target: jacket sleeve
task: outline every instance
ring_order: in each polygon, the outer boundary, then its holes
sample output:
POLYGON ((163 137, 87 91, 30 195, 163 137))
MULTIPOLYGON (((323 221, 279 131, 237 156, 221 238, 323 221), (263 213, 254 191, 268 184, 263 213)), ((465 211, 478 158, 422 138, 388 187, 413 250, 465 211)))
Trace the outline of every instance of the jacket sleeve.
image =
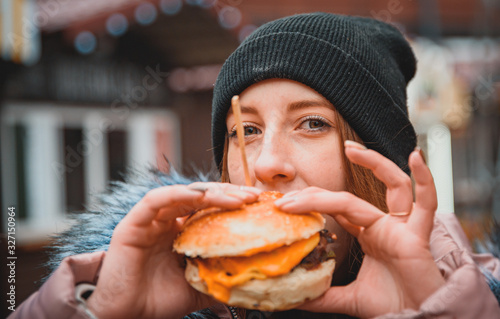
POLYGON ((446 281, 445 285, 425 300, 418 311, 412 310, 407 310, 397 314, 389 314, 378 317, 378 319, 403 318, 500 318, 500 307, 498 301, 490 289, 482 270, 487 272, 497 279, 500 277, 500 261, 490 254, 474 254, 460 224, 454 214, 439 214, 436 218, 430 242, 431 250, 437 265, 446 281))
POLYGON ((94 253, 77 255, 68 257, 63 260, 60 265, 38 291, 33 294, 11 313, 8 319, 35 318, 69 318, 73 319, 90 318, 86 313, 84 308, 77 300, 75 294, 75 288, 77 284, 84 283, 96 284, 98 272, 105 254, 104 252, 96 252, 94 253))

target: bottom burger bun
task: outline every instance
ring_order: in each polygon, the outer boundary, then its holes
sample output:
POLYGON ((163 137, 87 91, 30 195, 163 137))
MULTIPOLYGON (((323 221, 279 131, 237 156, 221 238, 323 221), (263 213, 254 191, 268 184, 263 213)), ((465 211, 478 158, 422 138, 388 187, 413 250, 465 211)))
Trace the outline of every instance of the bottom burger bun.
MULTIPOLYGON (((279 311, 291 309, 300 305, 307 301, 314 299, 322 295, 330 286, 335 265, 335 259, 329 259, 314 269, 308 270, 302 267, 297 267, 291 272, 282 276, 260 280, 251 280, 241 285, 232 287, 227 304, 248 309, 256 309, 264 311, 279 311)), ((206 283, 198 276, 198 267, 188 260, 185 276, 187 280, 194 288, 203 293, 208 294, 206 283)))

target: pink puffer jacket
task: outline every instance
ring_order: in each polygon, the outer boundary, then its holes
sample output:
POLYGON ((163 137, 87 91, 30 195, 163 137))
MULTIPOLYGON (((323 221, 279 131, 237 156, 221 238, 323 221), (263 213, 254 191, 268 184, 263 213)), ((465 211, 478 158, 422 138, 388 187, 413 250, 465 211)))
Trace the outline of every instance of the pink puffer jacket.
MULTIPOLYGON (((489 254, 473 254, 470 246, 454 214, 439 214, 435 220, 435 224, 431 239, 431 251, 446 281, 446 285, 433 294, 423 303, 418 311, 412 310, 406 310, 400 313, 387 314, 376 318, 500 318, 500 309, 499 304, 489 287, 480 268, 491 273, 495 278, 500 278, 500 261, 489 254)), ((30 318, 91 318, 86 312, 75 296, 75 286, 81 282, 96 283, 100 265, 105 255, 104 251, 96 253, 82 254, 66 258, 54 273, 41 288, 22 304, 10 315, 8 319, 30 318)), ((226 307, 218 306, 212 310, 222 318, 232 318, 230 311, 226 307)))

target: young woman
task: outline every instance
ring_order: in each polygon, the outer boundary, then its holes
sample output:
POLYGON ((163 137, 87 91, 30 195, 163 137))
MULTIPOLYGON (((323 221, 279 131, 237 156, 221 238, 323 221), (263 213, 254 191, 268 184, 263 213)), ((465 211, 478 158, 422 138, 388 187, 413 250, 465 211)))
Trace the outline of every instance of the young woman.
MULTIPOLYGON (((34 313, 49 317, 94 318, 178 318, 209 306, 211 310, 191 315, 231 317, 229 310, 191 288, 186 282, 179 258, 170 249, 185 216, 196 209, 215 205, 232 208, 254 201, 262 190, 279 190, 287 195, 274 203, 281 209, 292 213, 315 210, 328 217, 327 225, 338 235, 336 251, 338 266, 334 274, 334 285, 321 297, 302 306, 303 310, 368 318, 500 318, 499 305, 482 272, 498 277, 500 273, 499 261, 489 256, 472 254, 458 223, 452 214, 435 216, 437 201, 432 177, 416 144, 416 136, 408 118, 405 88, 415 72, 415 59, 407 42, 395 28, 371 19, 316 13, 283 18, 264 25, 246 39, 224 64, 214 89, 212 132, 215 159, 221 170, 223 183, 200 182, 187 185, 171 185, 152 189, 134 206, 115 228, 108 251, 67 257, 44 286, 14 313, 14 317, 28 317, 34 313), (245 133, 245 144, 253 187, 245 186, 235 129, 235 118, 229 110, 231 97, 240 95, 245 133), (410 171, 415 181, 414 191, 409 175, 410 171)), ((256 313, 248 312, 247 317, 257 318, 256 313)), ((279 316, 272 314, 260 314, 268 317, 279 316)))

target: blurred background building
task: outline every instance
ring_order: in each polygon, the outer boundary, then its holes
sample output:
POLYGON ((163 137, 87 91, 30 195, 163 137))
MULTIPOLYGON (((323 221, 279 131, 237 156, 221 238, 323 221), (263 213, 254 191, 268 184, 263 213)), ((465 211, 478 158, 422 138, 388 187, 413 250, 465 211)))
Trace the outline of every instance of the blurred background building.
POLYGON ((478 235, 477 225, 500 215, 500 0, 289 0, 150 0, 2 0, 0 8, 0 149, 1 155, 2 251, 6 251, 7 207, 16 208, 17 305, 36 288, 36 282, 45 271, 38 265, 44 260, 43 246, 49 243, 49 234, 67 228, 67 217, 80 211, 93 200, 92 194, 103 192, 110 181, 123 179, 127 167, 151 166, 165 171, 171 166, 189 175, 196 168, 205 171, 213 168, 210 147, 210 114, 213 83, 222 63, 244 38, 258 26, 268 21, 296 13, 322 11, 371 17, 392 23, 407 35, 415 49, 419 63, 419 70, 409 89, 410 113, 438 186, 440 210, 457 213, 471 237, 478 235))

